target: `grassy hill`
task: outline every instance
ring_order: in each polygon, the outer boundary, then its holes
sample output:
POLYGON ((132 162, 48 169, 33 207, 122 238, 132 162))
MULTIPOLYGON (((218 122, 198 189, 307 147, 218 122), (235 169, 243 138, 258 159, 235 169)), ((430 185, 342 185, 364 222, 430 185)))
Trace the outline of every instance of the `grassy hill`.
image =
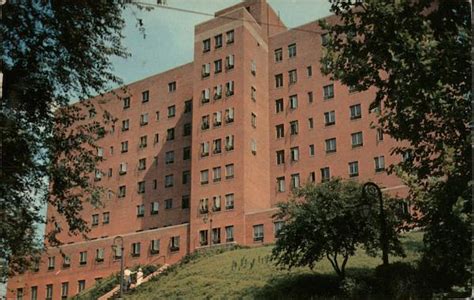
MULTIPOLYGON (((340 283, 328 261, 324 260, 318 263, 314 269, 304 268, 295 268, 290 271, 277 269, 269 259, 273 246, 262 246, 264 247, 237 249, 216 254, 217 249, 206 253, 197 254, 195 258, 174 267, 164 274, 141 286, 126 297, 126 299, 246 299, 269 299, 308 298, 317 294, 316 299, 323 297, 341 296, 338 288, 340 283)), ((349 259, 347 269, 348 276, 363 277, 369 277, 373 274, 375 267, 381 264, 381 259, 367 256, 363 251, 359 251, 356 256, 349 259)), ((422 246, 422 232, 414 232, 404 236, 402 240, 407 253, 407 258, 391 258, 391 261, 397 261, 412 262, 418 258, 417 250, 422 246)))

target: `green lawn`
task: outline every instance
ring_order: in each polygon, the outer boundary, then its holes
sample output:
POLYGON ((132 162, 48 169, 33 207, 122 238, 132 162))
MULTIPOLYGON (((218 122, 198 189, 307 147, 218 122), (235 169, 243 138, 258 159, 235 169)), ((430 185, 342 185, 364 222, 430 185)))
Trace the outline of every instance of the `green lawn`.
MULTIPOLYGON (((272 298, 307 298, 313 295, 320 297, 338 296, 338 290, 339 282, 329 262, 325 260, 319 262, 313 270, 306 268, 295 268, 290 271, 277 269, 269 259, 272 246, 265 246, 256 248, 238 249, 213 255, 211 254, 203 255, 187 263, 176 267, 166 274, 158 277, 153 281, 146 283, 131 294, 127 295, 127 299, 237 299, 272 298)), ((356 256, 349 259, 347 269, 347 276, 367 276, 373 273, 375 267, 381 264, 381 259, 367 256, 363 251, 359 251, 356 256)), ((397 261, 412 262, 418 258, 417 250, 422 246, 422 232, 413 232, 404 236, 402 240, 407 252, 407 258, 391 258, 391 261, 397 261)))

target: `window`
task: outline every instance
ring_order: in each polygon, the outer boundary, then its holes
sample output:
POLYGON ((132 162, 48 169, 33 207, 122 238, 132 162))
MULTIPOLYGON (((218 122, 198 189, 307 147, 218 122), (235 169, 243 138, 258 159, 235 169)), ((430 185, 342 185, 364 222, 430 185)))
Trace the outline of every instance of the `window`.
POLYGON ((257 124, 256 126, 256 119, 257 117, 255 113, 251 113, 251 123, 252 127, 256 128, 257 124))
POLYGON ((155 201, 151 203, 151 209, 150 211, 151 215, 154 215, 158 214, 159 210, 159 202, 155 201))
POLYGON ((234 30, 229 30, 231 31, 226 32, 226 43, 229 44, 233 43, 234 41, 234 30))
POLYGON ((225 147, 226 151, 230 151, 234 149, 234 136, 232 135, 228 135, 230 136, 226 136, 225 141, 225 147))
POLYGON ((200 199, 199 207, 199 211, 201 214, 209 212, 208 211, 208 198, 204 198, 200 199))
POLYGON ((97 150, 97 156, 99 157, 103 157, 104 153, 103 149, 102 147, 98 147, 97 150))
POLYGON ((123 162, 121 164, 120 162, 119 169, 119 174, 122 175, 126 174, 127 172, 127 163, 123 162))
POLYGON ((314 98, 313 95, 313 91, 312 93, 311 91, 307 93, 308 97, 308 103, 313 103, 314 98))
POLYGON ((320 169, 321 173, 321 182, 324 182, 329 181, 330 177, 330 171, 329 167, 325 167, 320 169))
POLYGON ((312 66, 307 66, 307 76, 310 77, 312 76, 312 66))
POLYGON ((220 233, 220 228, 213 228, 212 231, 212 243, 215 244, 219 244, 221 242, 220 233))
POLYGON ((251 150, 252 154, 256 155, 257 151, 257 143, 255 139, 251 139, 251 150))
POLYGON ((250 68, 251 70, 251 74, 255 76, 256 74, 256 64, 254 60, 252 60, 251 63, 251 68, 250 68))
POLYGON ((336 138, 332 138, 330 139, 326 139, 325 142, 326 153, 329 153, 336 152, 336 138))
POLYGON ((292 44, 288 46, 288 54, 289 58, 296 57, 297 52, 296 45, 297 44, 292 44))
POLYGON ((290 135, 297 135, 298 133, 298 121, 294 121, 290 122, 290 135))
POLYGON ((362 132, 355 132, 357 133, 352 133, 351 136, 352 144, 352 148, 354 148, 359 147, 363 145, 363 136, 362 132))
POLYGON ((214 37, 215 41, 215 48, 219 48, 222 47, 223 41, 223 39, 222 34, 220 34, 214 37))
POLYGON ((213 180, 214 182, 218 182, 221 181, 221 167, 214 167, 213 170, 213 180))
POLYGON ((229 70, 234 68, 234 55, 230 55, 226 56, 226 70, 229 70))
POLYGON ((234 108, 229 108, 225 110, 225 121, 228 125, 228 123, 232 123, 234 120, 234 108))
POLYGON ((299 174, 292 174, 291 177, 291 186, 294 190, 294 188, 298 188, 300 185, 300 178, 299 174))
POLYGON ((190 113, 192 110, 192 100, 187 100, 186 102, 185 100, 184 107, 184 113, 190 113))
POLYGON ((111 169, 110 167, 108 170, 108 177, 112 177, 113 171, 112 167, 111 169))
POLYGON ((214 100, 218 100, 222 98, 222 85, 218 85, 214 87, 214 100))
POLYGON ((173 203, 172 199, 165 199, 165 209, 172 209, 173 203))
POLYGON ((280 125, 276 125, 276 137, 279 138, 283 138, 284 136, 284 124, 278 124, 280 125))
POLYGON ((143 126, 148 124, 148 113, 143 113, 142 115, 141 113, 140 120, 140 126, 143 126))
POLYGON ((175 81, 168 83, 168 92, 172 92, 176 91, 176 86, 177 86, 175 81))
POLYGON ((210 63, 207 63, 202 65, 202 73, 201 71, 202 78, 208 77, 210 74, 210 63))
POLYGON ((374 158, 375 166, 375 171, 377 172, 381 172, 385 170, 385 167, 384 156, 379 156, 374 158))
POLYGON ((160 119, 160 112, 158 111, 156 111, 155 115, 156 113, 156 121, 159 121, 160 119))
POLYGON ((283 53, 282 48, 279 48, 274 51, 275 62, 279 62, 282 61, 283 57, 283 53))
POLYGON ((376 138, 377 142, 383 141, 384 138, 383 131, 381 128, 377 128, 376 133, 376 138))
POLYGON ((225 166, 226 174, 226 179, 229 179, 234 177, 234 164, 229 164, 225 166))
POLYGON ((96 169, 95 172, 95 181, 100 181, 102 177, 102 172, 100 170, 96 169))
POLYGON ((139 159, 138 170, 145 170, 146 168, 146 158, 141 158, 143 159, 139 159))
POLYGON ((325 126, 335 125, 335 111, 324 112, 325 126))
POLYGON ((104 260, 104 248, 99 248, 97 249, 96 250, 96 261, 99 262, 103 262, 104 260))
POLYGON ((295 69, 296 70, 291 70, 288 72, 289 78, 289 84, 292 85, 290 84, 295 84, 297 81, 297 70, 295 69))
POLYGON ((299 147, 294 147, 290 149, 290 153, 291 161, 294 162, 298 161, 299 159, 299 147))
POLYGON ((55 258, 54 256, 52 257, 48 257, 48 270, 53 270, 55 267, 55 258))
POLYGON ((99 215, 97 214, 93 214, 92 217, 92 226, 97 226, 99 223, 99 215))
POLYGON ((351 120, 357 119, 361 118, 361 105, 359 104, 354 105, 350 106, 350 116, 351 120))
POLYGON ((142 181, 138 182, 138 193, 140 194, 145 193, 145 181, 142 181))
POLYGON ((16 295, 16 299, 19 300, 23 300, 23 288, 17 288, 16 295))
POLYGON ((104 212, 103 215, 103 224, 109 224, 110 222, 110 212, 104 212))
POLYGON ((189 160, 191 157, 191 147, 184 147, 183 150, 183 160, 189 160))
POLYGON ((260 225, 254 225, 253 228, 253 235, 254 241, 259 241, 263 242, 264 238, 264 225, 262 224, 258 224, 260 225))
POLYGON ((173 106, 169 106, 168 109, 168 118, 176 117, 175 116, 176 111, 176 107, 174 104, 173 106))
POLYGON ((277 180, 277 191, 280 192, 285 192, 285 177, 278 177, 277 180))
POLYGON ((204 246, 208 245, 208 230, 202 230, 199 232, 199 236, 200 246, 204 246))
POLYGON ((139 146, 140 148, 144 148, 147 147, 147 136, 141 136, 140 139, 139 146))
POLYGON ((172 187, 173 187, 174 183, 174 178, 172 174, 168 175, 166 175, 165 178, 165 188, 172 187))
POLYGON ((201 121, 201 128, 202 130, 206 130, 210 128, 209 121, 209 115, 204 115, 206 116, 202 116, 201 121))
POLYGON ((184 185, 190 183, 191 179, 191 173, 188 169, 187 171, 183 171, 182 174, 182 184, 184 185))
POLYGON ((213 211, 220 211, 221 209, 221 196, 214 196, 213 199, 213 211))
POLYGON ((125 119, 127 120, 123 120, 122 123, 122 129, 120 130, 124 131, 128 131, 129 129, 129 119, 125 119))
POLYGON ((234 226, 227 226, 225 227, 226 235, 226 242, 233 242, 234 240, 234 226))
POLYGON ((210 51, 211 43, 210 39, 207 39, 203 41, 203 52, 207 52, 210 51))
POLYGON ((252 85, 251 90, 251 99, 254 101, 256 101, 256 90, 252 85))
POLYGON ((226 83, 226 96, 228 97, 234 95, 234 81, 230 81, 226 83))
POLYGON ((205 142, 201 143, 201 157, 204 157, 209 155, 209 142, 205 142))
POLYGON ((79 260, 80 265, 86 265, 87 263, 87 251, 84 251, 80 252, 80 262, 79 260))
POLYGON ((276 88, 282 87, 283 85, 283 74, 278 74, 276 75, 275 76, 275 84, 276 88))
POLYGON ((37 286, 33 286, 32 288, 31 286, 31 300, 37 300, 38 298, 38 288, 37 286))
POLYGON ((149 100, 149 91, 146 91, 142 92, 142 103, 148 102, 149 100))
POLYGON ((290 109, 296 109, 298 106, 298 100, 297 95, 291 95, 289 98, 289 105, 290 109))
POLYGON ((189 209, 190 205, 190 196, 188 195, 184 195, 186 196, 182 196, 182 201, 181 208, 184 209, 189 209))
POLYGON ((214 72, 215 74, 218 73, 222 72, 222 59, 220 59, 215 61, 214 62, 214 72))
POLYGON ((187 123, 183 125, 183 136, 190 136, 192 132, 192 127, 191 123, 187 123))
POLYGON ((123 100, 123 109, 127 109, 130 108, 130 104, 131 102, 130 97, 125 97, 123 100))
POLYGON ((309 129, 313 129, 314 127, 314 122, 313 118, 308 118, 308 127, 309 129))
POLYGON ((160 240, 158 239, 154 239, 150 241, 150 254, 159 254, 160 250, 160 240))
POLYGON ((52 300, 53 298, 53 285, 51 284, 47 284, 46 287, 46 299, 48 300, 52 300))
POLYGON ((283 221, 277 221, 275 222, 274 223, 274 233, 275 238, 277 238, 280 232, 283 227, 284 223, 283 221))
POLYGON ((201 96, 201 103, 204 104, 209 102, 210 98, 210 90, 208 89, 204 89, 203 91, 202 89, 201 96))
POLYGON ((123 141, 125 142, 121 142, 121 152, 124 153, 128 152, 128 141, 123 141))
POLYGON ((284 106, 283 99, 277 99, 276 101, 275 99, 275 103, 276 113, 278 113, 283 112, 284 108, 284 106))
POLYGON ((167 130, 167 139, 165 140, 169 141, 174 140, 175 136, 174 132, 174 128, 170 128, 168 129, 167 130))
POLYGON ((321 43, 323 47, 327 46, 330 40, 330 36, 329 33, 324 33, 326 34, 322 34, 321 37, 321 43))
POLYGON ((136 243, 132 243, 132 251, 131 255, 134 257, 136 257, 140 256, 141 244, 140 242, 134 242, 136 243))
POLYGON ((226 194, 225 197, 225 207, 227 210, 235 208, 234 207, 234 194, 232 193, 228 194, 226 194))
POLYGON ((220 127, 222 123, 222 113, 220 111, 213 113, 213 126, 216 127, 220 127))
POLYGON ((278 150, 277 152, 276 150, 276 155, 277 165, 280 165, 285 163, 285 155, 284 150, 278 150))
POLYGON ((349 165, 349 176, 351 177, 355 177, 359 175, 358 162, 359 161, 355 161, 353 162, 349 162, 348 167, 349 165))
POLYGON ((170 250, 173 251, 179 251, 180 243, 180 237, 178 236, 173 236, 172 238, 171 236, 170 246, 170 250))
POLYGON ((63 258, 63 268, 69 268, 71 263, 71 260, 69 255, 64 255, 63 258))
POLYGON ((158 187, 157 180, 155 179, 154 178, 152 182, 153 184, 153 188, 155 191, 158 187))
POLYGON ((312 145, 309 145, 309 154, 310 156, 314 156, 315 154, 315 149, 314 144, 310 144, 312 145))
POLYGON ((86 282, 85 280, 79 280, 78 283, 78 293, 83 292, 81 291, 85 290, 86 282))
POLYGON ((334 88, 333 84, 331 84, 323 87, 323 97, 325 100, 329 99, 334 98, 334 88))
POLYGON ((126 186, 120 186, 119 189, 118 197, 121 198, 125 197, 126 195, 126 186))
POLYGON ((209 171, 207 170, 202 170, 200 173, 200 181, 202 185, 210 183, 209 182, 209 171))
POLYGON ((316 180, 316 176, 314 171, 312 172, 310 172, 309 177, 310 182, 314 183, 316 180))
POLYGON ((213 140, 213 154, 220 154, 222 151, 222 140, 220 139, 215 139, 217 140, 213 140))

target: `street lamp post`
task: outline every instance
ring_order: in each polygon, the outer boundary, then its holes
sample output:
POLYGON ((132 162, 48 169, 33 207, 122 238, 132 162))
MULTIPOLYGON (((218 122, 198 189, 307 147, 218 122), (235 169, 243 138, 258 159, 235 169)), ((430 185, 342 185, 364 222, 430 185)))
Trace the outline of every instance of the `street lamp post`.
POLYGON ((119 295, 119 299, 122 299, 123 295, 124 279, 124 259, 123 255, 124 251, 123 242, 123 237, 119 236, 116 236, 113 241, 113 243, 112 247, 115 251, 114 255, 115 255, 117 247, 120 247, 120 258, 121 262, 120 267, 120 282, 119 295))
POLYGON ((377 197, 379 204, 379 214, 381 230, 380 236, 380 240, 382 251, 382 259, 385 266, 389 264, 388 254, 389 250, 389 244, 387 234, 387 227, 385 213, 383 206, 382 192, 379 186, 372 182, 368 182, 363 185, 363 197, 369 195, 377 197))

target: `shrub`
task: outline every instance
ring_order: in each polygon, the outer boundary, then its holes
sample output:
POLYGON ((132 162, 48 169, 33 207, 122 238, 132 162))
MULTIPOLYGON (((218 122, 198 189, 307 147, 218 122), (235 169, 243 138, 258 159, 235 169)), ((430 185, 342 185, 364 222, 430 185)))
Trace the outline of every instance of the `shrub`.
POLYGON ((417 271, 415 267, 408 263, 396 262, 386 266, 381 265, 376 268, 375 273, 377 289, 377 292, 388 298, 395 299, 404 299, 414 297, 417 293, 417 271))

